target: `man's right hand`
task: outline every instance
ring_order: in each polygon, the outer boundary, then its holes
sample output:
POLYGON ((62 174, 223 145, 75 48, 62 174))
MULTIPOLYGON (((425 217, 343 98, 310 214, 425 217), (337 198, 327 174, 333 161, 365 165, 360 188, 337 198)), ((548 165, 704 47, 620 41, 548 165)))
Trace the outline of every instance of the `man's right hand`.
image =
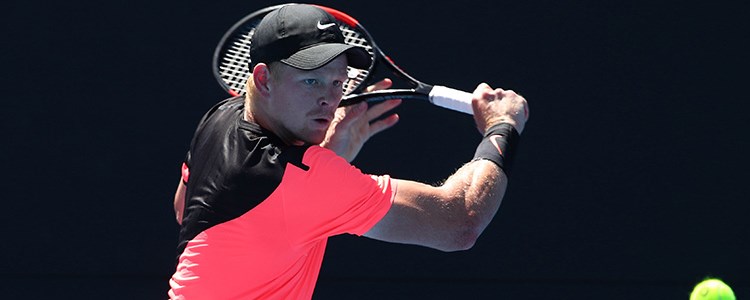
POLYGON ((520 135, 529 116, 528 103, 523 97, 511 90, 504 90, 500 88, 493 89, 485 83, 480 83, 473 93, 472 108, 473 106, 474 117, 477 127, 481 134, 494 125, 501 123, 506 123, 511 124, 520 135))

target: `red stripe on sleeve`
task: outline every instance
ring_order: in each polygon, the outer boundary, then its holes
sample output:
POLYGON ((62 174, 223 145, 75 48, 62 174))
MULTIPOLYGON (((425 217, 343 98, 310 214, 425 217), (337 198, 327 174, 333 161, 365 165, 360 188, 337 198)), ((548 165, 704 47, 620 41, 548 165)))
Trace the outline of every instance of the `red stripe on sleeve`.
POLYGON ((188 182, 189 176, 189 169, 187 165, 183 161, 181 173, 183 182, 186 183, 188 182))

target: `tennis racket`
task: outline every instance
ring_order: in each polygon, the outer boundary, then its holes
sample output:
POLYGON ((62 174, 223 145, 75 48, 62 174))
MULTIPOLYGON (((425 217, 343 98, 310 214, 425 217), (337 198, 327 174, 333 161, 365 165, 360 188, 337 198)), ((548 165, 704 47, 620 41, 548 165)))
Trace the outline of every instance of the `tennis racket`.
MULTIPOLYGON (((354 45, 365 48, 372 58, 372 62, 367 70, 348 67, 348 79, 344 86, 344 96, 341 102, 341 106, 351 105, 362 101, 375 102, 393 99, 416 99, 425 100, 435 105, 449 109, 469 114, 473 114, 471 103, 473 94, 443 86, 426 84, 416 79, 405 72, 391 61, 376 44, 365 28, 354 18, 340 11, 327 7, 316 5, 334 17, 344 35, 346 44, 354 45), (402 89, 391 89, 366 92, 366 87, 380 80, 376 75, 387 71, 406 82, 408 88, 402 89)), ((221 39, 214 53, 213 62, 214 74, 220 85, 233 96, 244 95, 246 81, 252 72, 249 68, 250 58, 250 47, 255 29, 265 15, 284 5, 282 4, 261 9, 252 13, 245 17, 230 28, 221 39)))

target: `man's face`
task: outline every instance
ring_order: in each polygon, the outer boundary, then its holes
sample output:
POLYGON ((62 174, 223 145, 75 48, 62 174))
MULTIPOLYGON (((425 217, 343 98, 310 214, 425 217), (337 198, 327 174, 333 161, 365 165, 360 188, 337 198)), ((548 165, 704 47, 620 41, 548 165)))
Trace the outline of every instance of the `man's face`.
POLYGON ((279 67, 274 67, 269 84, 270 90, 270 97, 268 113, 276 128, 275 133, 288 143, 295 144, 307 143, 312 144, 320 144, 323 140, 343 95, 343 85, 347 78, 347 61, 345 55, 340 55, 325 66, 311 71, 304 71, 279 63, 279 67))

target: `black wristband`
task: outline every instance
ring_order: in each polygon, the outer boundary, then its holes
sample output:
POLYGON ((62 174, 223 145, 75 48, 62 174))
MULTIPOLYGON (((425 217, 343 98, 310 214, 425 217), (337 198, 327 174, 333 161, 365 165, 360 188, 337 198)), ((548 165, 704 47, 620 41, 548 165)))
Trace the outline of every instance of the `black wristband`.
POLYGON ((489 160, 493 162, 503 170, 507 176, 509 172, 513 152, 520 138, 520 135, 512 125, 507 123, 502 123, 492 126, 487 130, 483 139, 478 146, 472 161, 483 159, 489 160))

